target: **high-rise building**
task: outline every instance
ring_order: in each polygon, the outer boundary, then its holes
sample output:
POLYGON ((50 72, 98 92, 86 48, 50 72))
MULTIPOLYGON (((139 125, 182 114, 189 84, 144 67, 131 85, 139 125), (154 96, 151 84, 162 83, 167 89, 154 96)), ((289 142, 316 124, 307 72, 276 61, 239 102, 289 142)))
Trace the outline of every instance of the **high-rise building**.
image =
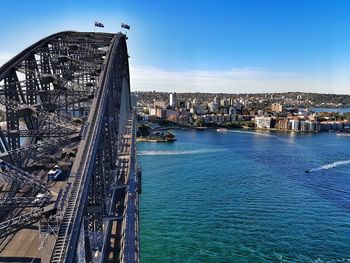
POLYGON ((170 93, 169 101, 170 101, 169 105, 172 107, 176 107, 177 105, 177 96, 175 92, 174 93, 170 93))
POLYGON ((190 110, 191 106, 191 100, 188 99, 186 102, 186 110, 190 110))

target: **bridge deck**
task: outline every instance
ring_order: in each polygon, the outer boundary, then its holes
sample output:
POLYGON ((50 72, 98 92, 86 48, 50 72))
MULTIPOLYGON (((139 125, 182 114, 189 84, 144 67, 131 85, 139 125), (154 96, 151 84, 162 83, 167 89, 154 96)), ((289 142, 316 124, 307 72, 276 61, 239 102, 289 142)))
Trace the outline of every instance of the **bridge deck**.
POLYGON ((0 106, 5 109, 5 125, 0 131, 0 261, 23 261, 28 259, 55 262, 96 261, 107 259, 116 262, 139 262, 138 223, 138 185, 135 165, 136 159, 135 143, 136 119, 130 105, 130 78, 126 36, 121 33, 116 34, 66 31, 46 37, 24 50, 0 68, 0 106), (53 182, 62 171, 66 175, 62 182, 53 182))
POLYGON ((137 262, 137 255, 133 251, 138 245, 137 239, 138 231, 135 227, 136 227, 135 221, 138 216, 135 212, 138 199, 138 188, 135 170, 135 152, 136 130, 136 124, 134 120, 135 116, 132 116, 128 121, 125 132, 123 135, 119 149, 117 181, 121 184, 114 191, 115 203, 113 215, 115 219, 111 219, 109 223, 111 224, 109 235, 107 247, 105 250, 106 255, 102 255, 102 259, 105 259, 104 262, 137 262))

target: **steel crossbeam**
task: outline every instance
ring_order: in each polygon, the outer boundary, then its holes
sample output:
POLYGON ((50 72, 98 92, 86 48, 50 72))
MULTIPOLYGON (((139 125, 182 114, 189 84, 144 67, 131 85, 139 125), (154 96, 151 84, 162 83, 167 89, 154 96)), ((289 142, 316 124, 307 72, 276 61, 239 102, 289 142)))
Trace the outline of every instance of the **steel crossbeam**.
POLYGON ((17 167, 16 166, 2 160, 0 160, 0 173, 10 178, 15 181, 31 186, 39 191, 44 193, 48 191, 47 190, 46 186, 40 179, 33 175, 28 173, 17 167))
POLYGON ((0 200, 0 209, 3 208, 17 208, 36 207, 42 207, 49 203, 51 196, 49 195, 45 195, 42 197, 12 197, 1 199, 0 200))
MULTIPOLYGON (((0 173, 10 179, 4 183, 16 183, 15 187, 27 185, 32 189, 25 196, 16 192, 0 197, 0 214, 4 221, 0 222, 0 238, 17 232, 29 225, 57 218, 57 238, 50 244, 51 262, 97 261, 95 252, 111 251, 105 243, 110 239, 112 226, 111 222, 119 222, 117 233, 121 233, 121 225, 127 225, 123 206, 127 204, 124 199, 126 195, 128 178, 124 178, 127 174, 123 167, 117 168, 119 155, 118 148, 122 143, 122 133, 129 132, 134 136, 135 124, 127 124, 131 113, 130 98, 130 80, 126 36, 120 33, 116 34, 67 31, 52 35, 41 40, 23 51, 0 68, 0 104, 4 105, 6 127, 0 127, 0 173), (35 174, 48 172, 54 165, 59 167, 58 163, 65 166, 68 179, 58 184, 54 182, 48 182, 35 174), (61 186, 55 204, 50 204, 52 189, 56 184, 61 186), (9 213, 10 208, 16 208, 16 213, 9 213), (42 192, 44 196, 35 196, 42 192)), ((128 254, 135 247, 134 263, 139 261, 138 228, 127 228, 135 232, 129 242, 136 243, 128 248, 128 254)), ((118 240, 119 247, 114 258, 118 262, 125 253, 122 240, 118 240)), ((136 158, 130 157, 128 167, 135 167, 136 158)), ((132 225, 139 220, 133 218, 132 225)))
POLYGON ((42 208, 36 208, 31 211, 31 212, 19 215, 19 216, 9 219, 3 222, 0 222, 0 238, 6 237, 7 236, 24 228, 36 223, 37 222, 41 219, 44 213, 44 209, 42 208))

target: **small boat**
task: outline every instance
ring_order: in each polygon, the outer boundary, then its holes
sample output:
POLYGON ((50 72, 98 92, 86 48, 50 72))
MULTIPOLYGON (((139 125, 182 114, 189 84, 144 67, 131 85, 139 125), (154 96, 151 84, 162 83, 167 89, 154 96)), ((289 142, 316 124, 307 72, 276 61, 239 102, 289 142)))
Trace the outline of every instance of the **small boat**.
POLYGON ((350 136, 350 133, 338 133, 335 135, 340 136, 350 136))
POLYGON ((305 173, 310 173, 310 171, 309 170, 305 170, 305 173))
POLYGON ((220 132, 226 132, 229 131, 225 128, 219 128, 215 131, 220 132))

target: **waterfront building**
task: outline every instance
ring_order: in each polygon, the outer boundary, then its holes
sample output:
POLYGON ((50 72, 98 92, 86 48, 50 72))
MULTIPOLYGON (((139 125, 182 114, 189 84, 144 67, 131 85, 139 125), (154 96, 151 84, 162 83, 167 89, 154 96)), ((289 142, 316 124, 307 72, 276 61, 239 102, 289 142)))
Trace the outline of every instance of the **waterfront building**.
POLYGON ((217 121, 217 115, 213 114, 209 115, 211 116, 211 121, 212 123, 216 123, 217 121))
POLYGON ((260 129, 269 129, 271 126, 271 117, 267 117, 261 116, 262 117, 257 116, 256 118, 255 116, 255 123, 257 128, 260 129))
POLYGON ((287 119, 280 119, 279 121, 278 119, 277 125, 277 129, 282 130, 288 130, 288 123, 289 123, 287 119))
POLYGON ((178 119, 178 123, 184 125, 188 125, 189 123, 189 115, 187 114, 183 114, 181 115, 180 115, 178 119))
POLYGON ((231 120, 233 122, 239 120, 239 119, 238 115, 234 114, 230 114, 231 120))
POLYGON ((308 124, 305 120, 300 120, 300 131, 308 131, 308 127, 309 129, 308 124))
POLYGON ((308 120, 307 122, 306 120, 306 122, 308 126, 308 131, 312 131, 314 132, 318 131, 318 127, 319 127, 318 123, 313 121, 308 120))
POLYGON ((219 123, 223 123, 225 120, 225 116, 223 114, 219 114, 218 116, 217 114, 217 122, 219 123))
POLYGON ((300 129, 300 123, 299 119, 292 119, 291 121, 290 119, 291 126, 291 130, 295 131, 299 131, 300 129))
POLYGON ((206 124, 211 122, 211 116, 207 114, 203 116, 204 123, 206 123, 206 124))

